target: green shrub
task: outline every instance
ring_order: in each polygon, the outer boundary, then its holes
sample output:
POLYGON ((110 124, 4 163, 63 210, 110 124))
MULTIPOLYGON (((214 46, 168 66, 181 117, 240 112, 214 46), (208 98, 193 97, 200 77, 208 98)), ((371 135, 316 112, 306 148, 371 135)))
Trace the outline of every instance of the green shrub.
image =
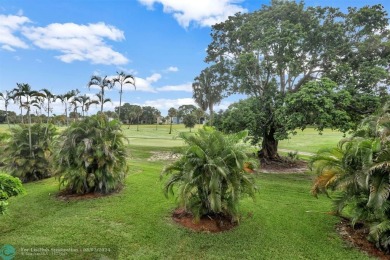
POLYGON ((287 153, 287 159, 288 161, 293 163, 294 162, 298 161, 299 160, 299 156, 298 151, 291 151, 287 153))
MULTIPOLYGON (((10 133, 6 132, 1 132, 0 135, 0 151, 4 151, 4 148, 6 143, 11 137, 10 133)), ((4 164, 3 160, 0 160, 0 167, 4 166, 4 164)))
POLYGON ((180 137, 188 144, 183 155, 179 160, 168 166, 163 170, 162 174, 171 174, 165 185, 164 191, 166 196, 174 193, 173 186, 178 185, 178 196, 180 204, 186 211, 190 211, 197 219, 204 215, 222 214, 231 217, 233 222, 238 220, 238 209, 239 201, 244 195, 248 195, 253 198, 257 189, 254 179, 250 174, 244 171, 244 167, 249 163, 255 166, 256 162, 252 161, 247 157, 248 146, 242 141, 247 135, 247 131, 232 135, 226 135, 211 128, 206 128, 193 135, 189 133, 181 133, 180 137))
POLYGON ((58 149, 55 156, 55 160, 56 174, 60 181, 60 185, 65 187, 66 191, 70 193, 84 194, 92 192, 109 193, 121 188, 128 170, 128 166, 126 162, 126 151, 124 143, 125 137, 122 132, 120 123, 116 120, 110 121, 106 115, 102 114, 87 118, 82 121, 75 122, 63 132, 59 140, 58 149))
POLYGON ((4 156, 2 161, 5 165, 5 169, 13 176, 20 178, 24 182, 34 181, 49 177, 51 176, 51 169, 50 160, 52 153, 52 144, 57 132, 56 128, 51 123, 50 125, 38 123, 31 126, 31 146, 30 148, 29 135, 29 129, 27 125, 19 125, 21 126, 11 128, 11 138, 5 143, 4 150, 4 156))
POLYGON ((342 213, 345 208, 348 208, 348 214, 352 219, 352 223, 363 222, 369 225, 370 229, 369 238, 383 251, 390 252, 390 139, 390 115, 389 110, 384 110, 380 115, 368 117, 361 125, 351 138, 342 140, 337 148, 328 149, 319 151, 312 159, 312 168, 319 174, 312 188, 313 194, 324 193, 328 194, 328 191, 335 190, 339 190, 334 201, 337 212, 342 213))
POLYGON ((16 196, 25 192, 21 182, 20 179, 11 176, 7 174, 3 173, 0 172, 0 214, 4 214, 5 211, 8 204, 8 199, 11 197, 16 196))

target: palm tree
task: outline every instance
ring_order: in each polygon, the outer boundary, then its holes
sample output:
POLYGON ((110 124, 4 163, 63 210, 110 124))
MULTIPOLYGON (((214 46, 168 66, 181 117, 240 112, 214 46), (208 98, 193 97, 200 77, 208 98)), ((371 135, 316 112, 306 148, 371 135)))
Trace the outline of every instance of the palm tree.
POLYGON ((119 121, 109 121, 107 116, 103 114, 98 114, 81 121, 77 121, 64 131, 55 158, 54 162, 61 185, 65 186, 68 192, 73 193, 82 194, 91 192, 108 193, 118 190, 122 187, 128 170, 126 155, 125 137, 122 131, 119 121))
POLYGON ((14 102, 19 104, 21 120, 21 123, 24 124, 23 109, 23 107, 22 102, 23 104, 22 96, 23 98, 22 92, 25 91, 21 88, 23 88, 23 84, 17 84, 17 88, 15 88, 10 92, 12 93, 11 98, 12 100, 13 98, 14 102))
POLYGON ((112 103, 111 99, 109 98, 104 98, 104 95, 100 94, 102 93, 97 93, 96 96, 98 98, 98 102, 97 100, 98 104, 102 105, 101 106, 101 108, 100 112, 103 113, 103 105, 106 103, 110 102, 112 103))
POLYGON ((17 83, 18 88, 13 90, 16 90, 14 95, 18 100, 22 100, 22 98, 26 98, 25 99, 21 104, 21 106, 27 109, 27 115, 29 122, 29 144, 31 156, 34 157, 33 153, 32 144, 31 122, 31 106, 35 106, 39 108, 39 99, 44 97, 44 94, 41 93, 37 91, 32 90, 29 84, 23 83, 17 83))
POLYGON ((86 113, 89 109, 90 105, 94 104, 98 104, 99 102, 95 100, 91 100, 91 98, 85 94, 82 96, 78 96, 78 98, 77 98, 80 103, 80 106, 82 110, 82 116, 84 119, 85 115, 85 111, 86 113))
POLYGON ((78 105, 82 103, 81 102, 79 97, 77 96, 76 96, 70 101, 71 107, 73 106, 74 117, 74 121, 76 121, 78 119, 78 115, 77 108, 80 107, 81 105, 80 106, 78 105))
POLYGON ((117 71, 117 78, 114 78, 114 85, 117 81, 120 85, 120 102, 118 112, 118 117, 120 118, 121 111, 122 97, 123 89, 123 85, 128 84, 133 85, 136 90, 135 79, 136 78, 132 75, 128 74, 125 74, 123 71, 119 73, 117 71))
POLYGON ((58 95, 57 98, 61 100, 61 101, 65 106, 65 114, 67 126, 69 126, 68 111, 68 106, 69 100, 70 100, 76 96, 79 92, 79 91, 77 88, 76 90, 72 90, 67 92, 66 94, 58 95))
POLYGON ((6 115, 6 118, 9 129, 10 127, 8 113, 8 108, 9 102, 12 98, 12 92, 6 90, 5 93, 1 93, 0 91, 0 98, 4 100, 5 103, 4 103, 6 115))
POLYGON ((85 105, 85 108, 84 109, 88 116, 88 113, 87 113, 89 110, 90 106, 94 104, 97 105, 99 104, 99 101, 98 100, 94 100, 93 99, 89 100, 85 105))
POLYGON ((168 111, 168 115, 170 118, 170 129, 169 134, 173 133, 172 132, 172 125, 173 117, 177 116, 177 110, 175 108, 171 107, 168 111))
POLYGON ((53 144, 56 133, 56 128, 51 124, 47 124, 47 126, 40 124, 27 125, 23 124, 19 126, 11 128, 12 140, 6 143, 3 151, 4 153, 4 165, 7 170, 7 172, 13 176, 20 178, 23 182, 34 181, 49 177, 51 173, 52 162, 51 157, 53 149, 53 144), (31 142, 33 150, 31 152, 31 142))
POLYGON ((370 225, 370 237, 376 242, 376 246, 386 251, 390 251, 390 138, 390 112, 386 105, 379 115, 370 116, 364 120, 352 137, 341 141, 338 149, 333 149, 332 153, 321 151, 312 159, 312 164, 317 172, 319 174, 313 187, 313 191, 315 195, 322 192, 327 194, 327 190, 339 190, 338 197, 334 200, 336 208, 339 213, 347 206, 349 206, 349 213, 352 217, 353 224, 359 221, 364 221, 370 225))
POLYGON ((212 128, 205 128, 200 130, 195 134, 180 133, 180 137, 186 142, 188 146, 180 159, 165 168, 162 173, 171 175, 167 181, 164 188, 165 195, 173 194, 174 185, 178 186, 177 194, 179 203, 186 211, 190 211, 198 220, 202 215, 223 214, 232 218, 232 221, 238 221, 238 204, 243 195, 246 194, 253 198, 257 189, 254 178, 248 173, 244 171, 244 165, 252 160, 248 158, 247 153, 248 146, 242 140, 247 136, 247 132, 242 132, 231 135, 225 135, 221 132, 217 131, 212 128))
POLYGON ((99 100, 101 107, 100 111, 102 114, 103 110, 103 105, 108 102, 112 102, 111 101, 110 99, 105 99, 105 89, 112 89, 113 87, 114 81, 107 79, 107 75, 103 78, 99 76, 95 75, 93 76, 91 76, 91 78, 89 82, 88 83, 88 87, 90 90, 91 86, 97 86, 100 88, 100 92, 97 94, 96 95, 99 99, 99 100))
POLYGON ((192 84, 193 92, 193 97, 195 101, 200 107, 204 112, 209 108, 210 118, 210 126, 214 125, 213 124, 213 115, 214 111, 213 109, 215 104, 219 104, 224 97, 223 93, 223 89, 222 82, 218 80, 218 71, 216 65, 214 65, 201 71, 200 75, 195 78, 195 82, 192 84))
POLYGON ((56 95, 52 94, 49 90, 44 88, 44 89, 40 90, 42 91, 44 95, 44 99, 48 100, 47 101, 47 108, 46 106, 45 110, 47 113, 47 123, 49 123, 50 119, 50 113, 52 110, 51 106, 50 106, 52 101, 55 101, 56 97, 57 99, 56 95))
POLYGON ((136 113, 137 121, 137 131, 139 131, 139 119, 140 117, 143 113, 143 108, 140 106, 135 106, 134 109, 135 115, 136 113))

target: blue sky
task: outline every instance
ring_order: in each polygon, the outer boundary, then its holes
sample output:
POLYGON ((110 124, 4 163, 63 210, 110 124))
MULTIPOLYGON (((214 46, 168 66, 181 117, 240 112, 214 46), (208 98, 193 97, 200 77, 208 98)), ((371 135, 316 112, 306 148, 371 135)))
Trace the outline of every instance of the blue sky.
MULTIPOLYGON (((118 70, 133 74, 136 78, 137 90, 130 86, 125 88, 123 102, 145 106, 155 106, 165 116, 170 107, 176 108, 184 104, 193 104, 191 82, 207 66, 203 61, 206 55, 206 49, 211 40, 210 33, 212 23, 222 21, 237 12, 251 12, 270 2, 265 0, 95 0, 63 0, 59 1, 47 0, 0 0, 0 92, 16 87, 16 83, 28 83, 35 90, 46 88, 57 94, 63 94, 72 89, 78 89, 84 94, 93 95, 99 91, 95 89, 88 90, 86 86, 91 75, 110 76, 115 75, 118 70)), ((339 7, 345 10, 349 4, 358 7, 380 3, 389 11, 390 5, 387 0, 373 1, 361 1, 309 0, 305 5, 325 5, 339 7)), ((119 94, 117 88, 106 93, 114 102, 106 105, 106 110, 112 110, 119 105, 119 94)), ((243 97, 238 95, 223 100, 216 110, 224 109, 231 103, 243 97)), ((58 101, 54 106, 54 113, 63 114, 63 106, 58 101)), ((0 109, 4 109, 4 103, 0 100, 0 109)), ((97 108, 91 108, 90 113, 96 112, 97 108)), ((11 109, 16 110, 16 106, 12 104, 11 109)))

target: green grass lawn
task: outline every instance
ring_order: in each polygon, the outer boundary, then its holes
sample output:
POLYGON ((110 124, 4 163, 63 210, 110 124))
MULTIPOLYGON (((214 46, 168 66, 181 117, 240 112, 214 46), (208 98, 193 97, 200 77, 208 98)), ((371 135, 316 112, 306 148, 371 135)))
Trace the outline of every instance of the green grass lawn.
MULTIPOLYGON (((282 175, 278 174, 261 174, 256 177, 260 189, 255 202, 245 198, 241 207, 242 220, 239 226, 225 233, 215 234, 194 233, 176 225, 170 218, 170 213, 175 207, 174 199, 167 200, 161 192, 162 184, 159 180, 159 174, 165 162, 160 161, 152 162, 146 160, 150 153, 159 147, 142 148, 132 147, 131 173, 127 179, 125 187, 120 193, 101 198, 73 201, 65 201, 57 198, 58 184, 54 178, 25 185, 28 194, 12 199, 8 214, 1 217, 0 228, 0 244, 11 244, 20 252, 21 248, 75 248, 79 249, 94 248, 108 248, 112 251, 106 256, 122 259, 154 259, 158 258, 211 259, 242 259, 246 258, 261 259, 367 259, 365 255, 349 247, 340 238, 333 228, 338 218, 325 214, 332 209, 330 201, 325 198, 315 199, 309 193, 311 177, 303 174, 282 175)), ((86 253, 67 253, 66 259, 90 259, 86 253)), ((49 255, 39 259, 65 259, 64 255, 59 256, 49 255)))
MULTIPOLYGON (((181 132, 189 132, 190 130, 189 128, 185 128, 184 125, 172 125, 172 132, 173 133, 169 134, 169 125, 158 125, 156 128, 156 125, 138 125, 138 129, 136 125, 124 126, 123 129, 125 134, 129 139, 130 145, 147 146, 155 146, 164 147, 181 146, 185 143, 177 136, 181 132)), ((202 126, 197 124, 191 131, 195 132, 202 126)))
POLYGON ((336 146, 339 141, 344 137, 344 134, 338 131, 333 131, 329 129, 324 130, 321 135, 313 128, 306 128, 304 131, 298 130, 296 135, 291 135, 289 139, 283 140, 279 142, 279 149, 285 149, 295 151, 313 153, 317 152, 319 149, 336 146))
MULTIPOLYGON (((131 171, 121 192, 109 196, 83 200, 62 200, 57 198, 58 182, 53 178, 24 185, 28 193, 11 199, 8 213, 0 218, 0 247, 5 244, 13 245, 17 251, 16 259, 98 259, 101 254, 77 253, 62 252, 62 255, 54 255, 49 250, 48 255, 29 257, 22 254, 21 250, 69 249, 86 250, 93 247, 102 250, 109 248, 110 252, 104 254, 109 257, 100 259, 265 259, 369 259, 366 255, 349 246, 339 237, 334 227, 339 219, 328 214, 331 209, 331 201, 323 196, 318 200, 309 194, 313 176, 305 174, 259 174, 255 177, 260 188, 255 201, 244 199, 241 205, 242 219, 240 225, 229 231, 217 234, 196 233, 176 225, 169 216, 176 206, 174 198, 166 199, 162 192, 163 183, 159 178, 166 161, 148 161, 153 152, 167 152, 176 150, 181 141, 168 135, 167 128, 159 126, 157 131, 152 127, 141 127, 139 132, 133 125, 124 132, 130 139, 129 149, 131 153, 129 160, 131 171)), ((175 131, 189 131, 177 125, 175 131)), ((335 141, 336 137, 328 138, 329 143, 335 141)))

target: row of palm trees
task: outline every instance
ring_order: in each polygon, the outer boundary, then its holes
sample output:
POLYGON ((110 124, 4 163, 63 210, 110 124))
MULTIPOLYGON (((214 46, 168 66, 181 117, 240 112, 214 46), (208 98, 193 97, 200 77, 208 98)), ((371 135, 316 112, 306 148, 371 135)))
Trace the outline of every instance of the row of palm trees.
POLYGON ((127 84, 133 85, 135 88, 135 79, 132 75, 121 72, 117 72, 117 76, 110 79, 106 75, 104 78, 95 75, 91 77, 87 85, 89 89, 93 86, 97 86, 101 89, 97 95, 98 100, 93 99, 85 94, 81 96, 77 95, 81 92, 77 89, 71 90, 64 94, 56 95, 47 89, 43 89, 39 91, 33 90, 29 84, 23 83, 17 83, 17 87, 9 91, 7 89, 4 93, 0 93, 0 99, 4 100, 7 123, 9 127, 8 108, 11 100, 12 100, 19 105, 22 123, 24 125, 23 109, 27 109, 27 119, 31 125, 31 116, 30 116, 32 107, 36 107, 39 109, 44 109, 47 114, 47 123, 50 123, 50 114, 53 110, 52 103, 59 99, 65 107, 66 124, 69 125, 68 111, 72 109, 76 116, 78 113, 78 108, 81 108, 82 116, 83 118, 86 112, 88 111, 91 105, 96 104, 96 105, 100 104, 100 112, 102 112, 104 104, 112 101, 108 98, 105 98, 105 89, 112 89, 117 82, 120 87, 120 96, 119 117, 120 115, 120 109, 122 101, 123 87, 127 84))

